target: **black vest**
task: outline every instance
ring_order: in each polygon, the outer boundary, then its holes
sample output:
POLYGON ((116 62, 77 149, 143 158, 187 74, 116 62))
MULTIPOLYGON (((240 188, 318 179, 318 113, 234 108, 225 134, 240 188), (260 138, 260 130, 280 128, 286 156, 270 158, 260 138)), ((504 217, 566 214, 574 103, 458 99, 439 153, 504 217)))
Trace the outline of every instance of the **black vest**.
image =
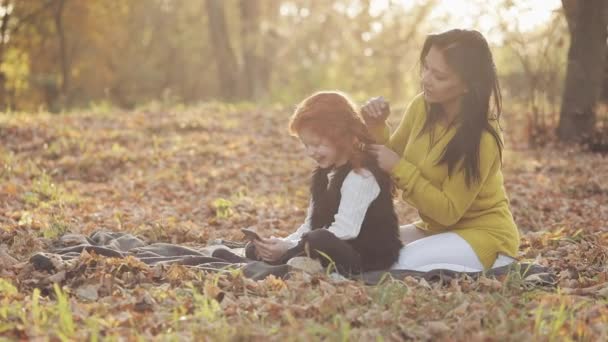
MULTIPOLYGON (((364 218, 359 235, 355 238, 348 241, 360 254, 364 271, 386 269, 397 261, 402 244, 399 238, 399 232, 398 219, 394 209, 392 197, 392 183, 389 175, 378 167, 377 162, 373 159, 368 157, 363 166, 373 174, 380 188, 380 193, 371 203, 364 218)), ((334 221, 334 217, 338 210, 341 197, 341 187, 346 177, 353 168, 348 163, 336 169, 332 177, 328 181, 328 175, 334 168, 318 168, 314 171, 312 179, 311 190, 313 205, 311 224, 311 229, 328 228, 334 221)))

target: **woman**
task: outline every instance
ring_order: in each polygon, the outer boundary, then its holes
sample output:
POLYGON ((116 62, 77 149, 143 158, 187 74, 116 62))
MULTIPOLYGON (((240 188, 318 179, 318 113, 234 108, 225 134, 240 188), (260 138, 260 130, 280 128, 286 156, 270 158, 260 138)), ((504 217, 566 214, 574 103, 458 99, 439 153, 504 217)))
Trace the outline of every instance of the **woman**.
POLYGON ((401 238, 406 245, 401 251, 399 262, 393 267, 424 271, 445 267, 460 271, 478 271, 511 263, 519 248, 519 232, 513 220, 504 186, 501 165, 503 145, 499 123, 501 108, 501 96, 495 67, 490 49, 484 37, 478 31, 457 29, 427 36, 420 57, 423 93, 414 98, 396 131, 391 136, 385 121, 389 114, 388 103, 380 97, 371 99, 362 108, 362 114, 370 130, 381 145, 372 145, 370 149, 376 157, 380 167, 390 173, 398 188, 402 190, 402 198, 418 210, 421 220, 400 228, 401 238), (492 97, 494 105, 493 111, 489 110, 492 97))

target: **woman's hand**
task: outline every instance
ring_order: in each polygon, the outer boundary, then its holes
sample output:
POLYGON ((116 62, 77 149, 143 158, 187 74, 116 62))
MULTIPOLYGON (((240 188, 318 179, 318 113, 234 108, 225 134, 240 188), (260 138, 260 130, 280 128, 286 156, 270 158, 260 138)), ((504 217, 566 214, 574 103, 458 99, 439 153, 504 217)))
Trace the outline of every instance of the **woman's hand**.
POLYGON ((368 149, 376 158, 381 169, 389 173, 390 173, 400 160, 400 156, 396 153, 387 147, 383 145, 368 145, 368 149))
POLYGON ((269 262, 274 262, 280 259, 291 246, 291 244, 281 239, 275 238, 263 238, 259 240, 253 240, 253 244, 255 245, 257 255, 263 260, 269 262))
POLYGON ((384 124, 390 113, 390 103, 381 96, 369 99, 361 108, 361 114, 363 118, 368 125, 380 125, 384 124))

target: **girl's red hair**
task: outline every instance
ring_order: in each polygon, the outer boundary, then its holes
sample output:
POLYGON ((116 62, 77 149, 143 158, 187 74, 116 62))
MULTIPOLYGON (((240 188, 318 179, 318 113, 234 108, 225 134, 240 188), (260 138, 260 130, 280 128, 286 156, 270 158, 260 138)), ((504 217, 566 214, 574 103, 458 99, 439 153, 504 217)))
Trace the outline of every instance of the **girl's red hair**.
POLYGON ((351 154, 349 160, 355 169, 362 166, 364 155, 363 145, 375 142, 357 111, 355 105, 345 94, 334 91, 324 91, 313 94, 298 104, 291 118, 289 125, 289 130, 292 135, 299 136, 299 132, 304 128, 309 129, 316 133, 320 136, 327 139, 336 145, 340 151, 351 154))

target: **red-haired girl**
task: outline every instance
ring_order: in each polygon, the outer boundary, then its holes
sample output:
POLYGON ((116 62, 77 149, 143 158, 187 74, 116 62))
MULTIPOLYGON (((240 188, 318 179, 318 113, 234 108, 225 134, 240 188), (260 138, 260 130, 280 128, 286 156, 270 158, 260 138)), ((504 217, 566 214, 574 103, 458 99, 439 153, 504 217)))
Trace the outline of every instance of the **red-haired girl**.
POLYGON ((343 94, 336 92, 319 92, 307 98, 298 105, 291 119, 289 127, 291 133, 300 139, 307 153, 318 165, 313 174, 311 188, 311 199, 305 221, 295 232, 285 238, 263 238, 250 244, 246 251, 246 257, 276 264, 285 263, 292 257, 308 253, 326 266, 332 261, 340 273, 357 273, 370 270, 387 269, 397 261, 402 245, 399 238, 397 217, 392 202, 392 184, 389 174, 379 168, 375 159, 365 148, 366 144, 373 143, 373 139, 351 101, 343 94))

